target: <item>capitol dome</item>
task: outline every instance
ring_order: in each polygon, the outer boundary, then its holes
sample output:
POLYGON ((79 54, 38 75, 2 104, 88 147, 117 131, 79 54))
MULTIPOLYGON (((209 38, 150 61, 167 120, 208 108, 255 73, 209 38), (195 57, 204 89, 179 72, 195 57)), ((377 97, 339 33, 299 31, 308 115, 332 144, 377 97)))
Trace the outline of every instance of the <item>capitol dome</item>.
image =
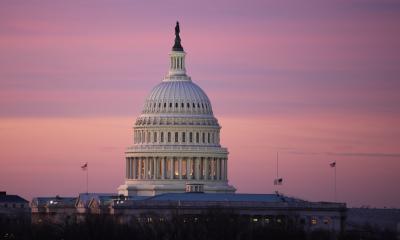
POLYGON ((227 166, 228 160, 228 150, 220 146, 220 126, 213 114, 211 103, 205 92, 200 87, 194 83, 186 73, 185 60, 186 53, 184 52, 179 34, 179 22, 175 29, 175 43, 170 54, 170 68, 168 73, 164 78, 162 82, 155 86, 145 100, 143 110, 133 126, 133 145, 126 150, 126 166, 125 183, 118 188, 119 194, 127 195, 153 195, 170 192, 183 192, 187 191, 202 192, 224 193, 235 192, 236 189, 228 184, 227 166))
POLYGON ((145 101, 144 109, 142 113, 145 114, 158 113, 191 114, 212 115, 212 111, 211 104, 209 99, 203 90, 189 79, 187 80, 166 80, 155 86, 145 101))

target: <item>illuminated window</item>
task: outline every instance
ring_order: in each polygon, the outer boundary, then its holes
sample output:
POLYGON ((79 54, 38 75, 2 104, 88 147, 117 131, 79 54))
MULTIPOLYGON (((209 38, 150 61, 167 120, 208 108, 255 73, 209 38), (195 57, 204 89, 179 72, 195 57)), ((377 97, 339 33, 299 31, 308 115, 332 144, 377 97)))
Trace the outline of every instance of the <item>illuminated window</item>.
POLYGON ((318 222, 316 217, 312 217, 311 222, 312 225, 316 225, 318 222))

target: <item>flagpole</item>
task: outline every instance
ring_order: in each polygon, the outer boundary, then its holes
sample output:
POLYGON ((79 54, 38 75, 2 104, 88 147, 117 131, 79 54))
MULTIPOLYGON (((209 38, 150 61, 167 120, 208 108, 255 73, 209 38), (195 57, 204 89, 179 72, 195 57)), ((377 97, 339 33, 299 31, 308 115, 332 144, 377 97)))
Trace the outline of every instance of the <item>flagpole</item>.
POLYGON ((276 174, 276 179, 280 178, 279 177, 279 167, 278 163, 279 165, 278 161, 279 157, 279 152, 277 152, 277 159, 276 160, 277 164, 276 167, 277 165, 276 174))
MULTIPOLYGON (((337 191, 336 180, 336 171, 337 165, 336 167, 337 164, 335 164, 334 171, 334 199, 335 203, 337 199, 336 196, 337 191)), ((334 162, 336 163, 336 161, 334 162)))
POLYGON ((87 172, 86 177, 86 189, 87 191, 86 191, 88 195, 88 172, 89 172, 88 163, 87 165, 86 174, 87 172))

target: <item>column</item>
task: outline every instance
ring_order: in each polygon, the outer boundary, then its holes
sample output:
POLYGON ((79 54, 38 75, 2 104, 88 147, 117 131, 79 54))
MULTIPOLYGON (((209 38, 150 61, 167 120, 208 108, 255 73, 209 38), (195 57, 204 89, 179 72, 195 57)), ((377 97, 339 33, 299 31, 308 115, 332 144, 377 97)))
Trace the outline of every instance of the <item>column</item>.
POLYGON ((153 178, 155 181, 158 172, 157 171, 158 167, 157 169, 157 163, 156 159, 157 161, 156 157, 153 157, 153 178))
POLYGON ((126 177, 128 180, 129 176, 129 161, 127 157, 126 159, 126 177))
POLYGON ((216 161, 217 168, 216 171, 216 180, 221 180, 220 177, 220 171, 221 167, 220 169, 221 160, 220 158, 216 158, 217 163, 216 161))
POLYGON ((142 159, 140 158, 136 159, 138 160, 138 179, 142 179, 141 173, 142 167, 142 159))
POLYGON ((179 157, 179 170, 178 168, 179 175, 179 179, 182 180, 182 157, 179 157))
POLYGON ((225 162, 224 166, 225 164, 225 180, 229 179, 228 178, 228 170, 227 159, 224 159, 224 164, 225 162))
POLYGON ((137 164, 137 158, 133 158, 133 179, 136 179, 137 177, 137 166, 136 168, 137 164))
POLYGON ((134 178, 132 176, 132 158, 129 158, 129 179, 130 179, 134 178))
POLYGON ((198 180, 199 180, 199 177, 200 173, 199 175, 200 169, 200 160, 197 156, 195 159, 194 157, 195 165, 195 179, 198 180))
POLYGON ((225 180, 225 162, 223 158, 221 160, 221 180, 225 180))
POLYGON ((191 165, 191 158, 187 157, 189 158, 186 158, 186 175, 188 180, 192 179, 191 178, 190 171, 191 173, 191 167, 190 169, 191 165))
POLYGON ((202 179, 207 180, 208 180, 208 158, 204 158, 203 169, 204 174, 204 178, 202 179))
POLYGON ((174 179, 174 157, 171 157, 169 163, 170 161, 170 179, 174 179))
POLYGON ((166 158, 164 157, 161 158, 161 162, 162 174, 161 179, 165 179, 165 169, 166 171, 165 164, 166 158))
POLYGON ((210 174, 211 180, 215 180, 214 174, 215 172, 215 158, 211 158, 210 163, 211 161, 211 169, 210 174))

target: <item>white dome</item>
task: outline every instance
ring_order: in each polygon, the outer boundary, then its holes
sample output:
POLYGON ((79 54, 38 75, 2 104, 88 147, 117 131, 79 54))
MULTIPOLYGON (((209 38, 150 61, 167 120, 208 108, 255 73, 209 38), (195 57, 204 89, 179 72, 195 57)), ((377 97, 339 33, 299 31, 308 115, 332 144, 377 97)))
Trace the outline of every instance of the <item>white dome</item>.
POLYGON ((171 113, 194 114, 203 114, 212 115, 212 109, 211 104, 209 99, 203 90, 197 85, 190 80, 183 81, 164 81, 159 84, 153 88, 151 92, 148 96, 145 102, 143 113, 171 113))

